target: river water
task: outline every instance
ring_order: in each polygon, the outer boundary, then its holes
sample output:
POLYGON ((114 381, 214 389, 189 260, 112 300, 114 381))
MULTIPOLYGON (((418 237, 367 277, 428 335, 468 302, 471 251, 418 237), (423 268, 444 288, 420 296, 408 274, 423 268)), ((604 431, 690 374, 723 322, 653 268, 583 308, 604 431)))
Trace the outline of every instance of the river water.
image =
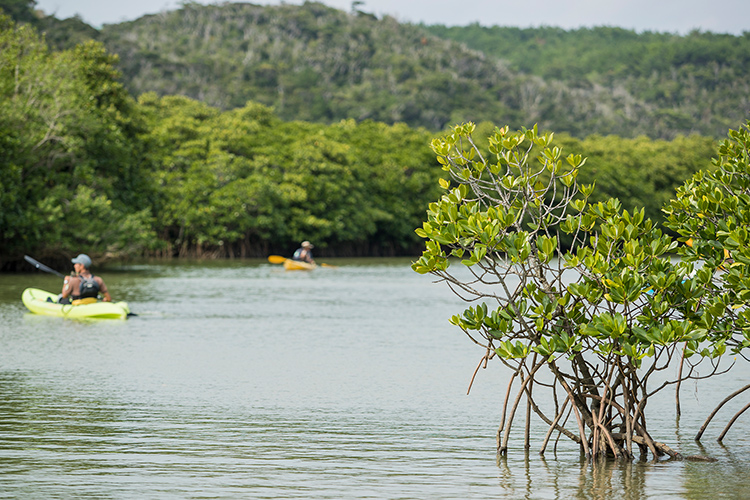
POLYGON ((479 372, 469 395, 468 384, 483 352, 447 320, 465 307, 445 286, 412 272, 406 259, 339 260, 312 272, 288 271, 258 260, 200 263, 149 263, 114 266, 101 271, 115 299, 128 301, 137 316, 124 321, 74 321, 31 315, 19 300, 25 286, 58 291, 59 279, 39 272, 0 276, 0 498, 183 498, 432 499, 535 498, 717 499, 750 497, 750 413, 740 418, 721 446, 715 440, 728 420, 750 398, 724 408, 699 445, 692 438, 720 399, 747 383, 750 371, 743 361, 729 375, 682 387, 683 416, 676 420, 673 392, 649 405, 649 427, 655 437, 686 455, 701 454, 719 459, 713 463, 680 461, 600 463, 582 461, 576 448, 564 442, 541 458, 537 453, 546 428, 535 427, 530 453, 524 452, 522 436, 511 439, 508 457, 498 461, 494 442, 508 375, 498 362, 479 372))

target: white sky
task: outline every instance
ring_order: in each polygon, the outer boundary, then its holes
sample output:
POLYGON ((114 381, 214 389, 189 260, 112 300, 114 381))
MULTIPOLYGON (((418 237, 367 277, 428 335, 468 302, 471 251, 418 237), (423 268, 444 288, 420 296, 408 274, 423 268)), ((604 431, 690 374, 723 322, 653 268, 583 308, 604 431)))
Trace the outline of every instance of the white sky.
MULTIPOLYGON (((381 16, 387 14, 403 22, 454 25, 461 26, 476 22, 486 26, 496 25, 521 27, 554 26, 569 29, 598 26, 614 26, 639 31, 653 31, 685 34, 695 29, 717 33, 728 33, 739 35, 750 30, 750 0, 486 0, 363 0, 360 10, 381 16)), ((36 7, 61 19, 78 15, 86 22, 99 29, 102 25, 137 19, 143 15, 178 9, 182 0, 37 0, 36 7)), ((351 10, 352 0, 321 0, 324 4, 346 11, 351 10)), ((286 4, 302 4, 304 0, 250 0, 249 3, 265 5, 286 4)), ((212 0, 198 0, 202 4, 225 3, 212 0)))

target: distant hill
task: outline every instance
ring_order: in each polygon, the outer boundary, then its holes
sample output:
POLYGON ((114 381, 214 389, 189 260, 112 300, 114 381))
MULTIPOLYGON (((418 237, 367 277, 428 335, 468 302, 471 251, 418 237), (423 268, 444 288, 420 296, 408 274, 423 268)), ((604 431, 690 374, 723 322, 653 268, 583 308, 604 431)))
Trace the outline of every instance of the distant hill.
POLYGON ((45 23, 47 38, 56 48, 82 37, 99 38, 110 52, 119 54, 124 86, 136 96, 149 91, 162 95, 185 95, 223 110, 238 108, 252 100, 272 107, 281 119, 331 123, 347 118, 406 124, 435 131, 462 121, 485 121, 517 127, 538 124, 542 128, 582 137, 593 134, 668 139, 693 133, 720 138, 750 115, 750 37, 696 33, 685 36, 602 28, 567 31, 556 28, 523 29, 479 26, 453 27, 403 24, 388 16, 381 19, 362 11, 345 12, 309 1, 303 5, 259 6, 240 2, 206 6, 188 2, 180 9, 107 26, 98 32, 78 19, 45 23))
POLYGON ((91 39, 98 39, 99 31, 84 22, 77 16, 62 20, 36 9, 36 0, 0 0, 0 14, 7 15, 17 23, 31 25, 39 31, 45 33, 46 41, 51 48, 58 51, 72 48, 78 44, 91 39))
POLYGON ((548 27, 525 29, 502 27, 484 27, 475 24, 464 27, 421 26, 436 36, 461 42, 467 46, 503 60, 512 70, 534 75, 548 81, 559 81, 571 88, 600 87, 613 94, 633 95, 649 112, 650 123, 648 135, 659 137, 671 137, 675 131, 694 132, 716 137, 724 137, 728 128, 734 128, 750 116, 750 31, 741 36, 695 31, 685 36, 675 34, 647 32, 641 34, 619 28, 605 27, 567 31, 559 28, 548 27))
POLYGON ((283 119, 334 122, 345 118, 368 119, 389 123, 402 122, 435 130, 443 128, 449 122, 464 119, 497 119, 521 123, 526 118, 522 100, 515 93, 526 78, 509 71, 497 60, 453 42, 440 39, 415 26, 401 24, 389 17, 380 20, 366 13, 348 13, 309 1, 303 5, 260 6, 238 3, 210 6, 190 4, 176 11, 144 17, 132 22, 106 26, 102 31, 102 39, 109 49, 119 54, 128 87, 136 94, 152 90, 161 95, 174 94, 186 95, 223 109, 238 107, 250 99, 273 107, 283 119))

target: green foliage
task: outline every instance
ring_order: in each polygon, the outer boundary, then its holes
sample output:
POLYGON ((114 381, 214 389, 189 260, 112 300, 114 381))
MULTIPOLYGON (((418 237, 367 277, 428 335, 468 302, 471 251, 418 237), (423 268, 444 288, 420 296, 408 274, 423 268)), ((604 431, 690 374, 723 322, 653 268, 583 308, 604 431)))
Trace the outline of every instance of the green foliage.
MULTIPOLYGON (((115 209, 111 200, 103 195, 99 195, 89 186, 79 185, 73 193, 60 189, 52 189, 46 197, 38 203, 38 214, 44 220, 43 233, 46 240, 57 245, 58 249, 68 249, 72 252, 76 249, 92 249, 98 255, 109 258, 139 254, 146 248, 153 247, 154 234, 149 229, 152 223, 150 209, 146 208, 138 212, 124 214, 115 209)), ((53 249, 48 248, 41 251, 49 252, 53 249)))
POLYGON ((58 19, 53 16, 40 17, 36 24, 38 28, 45 36, 45 40, 50 47, 55 50, 67 50, 75 48, 76 46, 92 40, 99 40, 100 34, 98 30, 87 24, 77 16, 61 20, 58 19))
MULTIPOLYGON (((642 356, 659 356, 655 346, 671 348, 675 342, 704 340, 706 331, 699 323, 680 323, 680 329, 668 320, 676 314, 685 317, 684 302, 697 303, 696 284, 689 277, 692 267, 680 264, 673 265, 666 257, 678 246, 643 215, 645 210, 623 211, 617 198, 601 202, 591 202, 592 185, 579 185, 581 168, 587 162, 579 155, 563 156, 562 149, 553 145, 553 134, 539 134, 536 128, 513 133, 498 128, 490 138, 487 154, 475 147, 471 137, 475 125, 469 123, 455 128, 452 134, 431 143, 439 161, 450 174, 457 187, 442 183, 448 192, 428 208, 428 219, 416 233, 427 240, 427 248, 412 267, 419 273, 447 274, 451 256, 459 259, 485 282, 491 277, 506 292, 505 296, 494 291, 468 292, 477 298, 497 300, 499 307, 490 314, 479 314, 471 307, 462 318, 454 317, 453 322, 465 329, 479 330, 491 345, 495 340, 523 341, 527 348, 523 357, 534 351, 554 360, 556 352, 571 355, 585 346, 588 351, 624 356, 625 362, 639 367, 642 356), (562 254, 560 239, 564 234, 573 239, 571 247, 564 256, 565 267, 579 275, 564 288, 561 268, 554 269, 553 259, 562 254), (514 276, 519 283, 507 284, 507 276, 514 276), (483 322, 471 321, 481 315, 483 322), (569 348, 560 350, 560 341, 569 348)), ((496 351, 502 356, 519 357, 519 349, 496 351)))
POLYGON ((715 170, 698 172, 678 189, 675 198, 663 209, 667 216, 666 225, 678 233, 681 240, 690 243, 679 250, 683 259, 702 264, 698 273, 701 287, 705 290, 704 306, 695 309, 703 315, 702 320, 714 330, 712 339, 738 352, 750 346, 750 314, 747 307, 750 296, 750 240, 748 234, 750 223, 750 121, 742 127, 729 131, 728 138, 719 145, 718 156, 714 161, 715 170))
POLYGON ((45 15, 39 10, 35 10, 36 0, 0 0, 0 13, 4 12, 17 24, 27 24, 44 34, 46 43, 55 50, 63 50, 72 49, 77 45, 93 40, 97 40, 99 36, 98 30, 85 23, 77 16, 62 20, 57 19, 54 15, 45 15))
POLYGON ((382 19, 344 12, 308 1, 303 5, 258 6, 249 4, 226 4, 219 6, 188 5, 165 16, 149 16, 130 23, 106 26, 101 33, 109 49, 122 55, 122 67, 133 94, 154 91, 160 95, 183 94, 223 109, 242 107, 249 99, 273 107, 281 119, 335 123, 343 119, 370 120, 440 129, 457 110, 483 109, 481 118, 505 114, 509 103, 497 90, 495 64, 452 43, 429 37, 420 29, 398 23, 392 18, 382 19), (457 52, 462 68, 445 70, 451 52, 457 52), (473 106, 482 100, 483 106, 473 106))
POLYGON ((645 137, 630 139, 613 136, 592 135, 580 140, 568 136, 556 135, 556 144, 565 149, 579 151, 587 158, 587 168, 581 172, 580 181, 585 184, 596 184, 596 191, 592 194, 591 201, 605 201, 609 198, 617 198, 627 210, 644 208, 646 217, 660 223, 663 219, 661 209, 673 196, 676 189, 687 179, 699 171, 712 169, 712 158, 718 145, 712 139, 695 135, 677 137, 671 141, 651 140, 645 137))
MULTIPOLYGON (((203 40, 218 53, 215 64, 237 52, 218 49, 240 32, 233 22, 252 12, 250 37, 260 44, 262 30, 275 29, 274 49, 288 55, 286 45, 300 37, 330 56, 345 41, 359 58, 371 58, 356 78, 330 75, 324 53, 311 58, 299 44, 292 77, 277 66, 291 59, 263 57, 258 69, 276 91, 280 82, 304 94, 296 111, 289 107, 289 91, 282 101, 263 102, 262 92, 228 110, 186 97, 142 94, 136 103, 121 84, 117 58, 99 42, 88 41, 61 52, 50 51, 33 27, 2 20, 0 63, 0 111, 6 122, 0 126, 0 146, 5 160, 0 181, 0 252, 5 262, 25 253, 50 254, 81 251, 62 221, 76 219, 81 241, 98 241, 103 228, 90 218, 78 219, 73 211, 96 204, 95 213, 130 231, 114 248, 104 244, 87 252, 118 255, 158 252, 162 255, 254 256, 289 251, 302 239, 315 240, 319 248, 343 255, 379 255, 412 254, 418 250, 418 238, 413 231, 427 206, 440 192, 429 144, 433 136, 425 129, 384 122, 409 114, 419 120, 461 115, 461 106, 499 113, 477 100, 494 71, 481 56, 429 38, 391 20, 344 13, 316 4, 270 8, 242 5, 205 7, 190 3, 178 12, 112 27, 113 32, 182 21, 184 16, 214 34, 203 40), (362 107, 374 94, 382 107, 395 106, 404 115, 376 115, 384 121, 335 119, 350 114, 349 99, 362 107), (286 120, 287 113, 318 120, 314 87, 340 84, 335 105, 325 104, 330 124, 286 120), (470 77, 455 79, 436 69, 452 64, 446 53, 457 56, 470 77), (373 74, 397 85, 379 94, 369 78, 373 74), (232 22, 216 27, 206 13, 232 17, 232 22), (395 97, 413 93, 414 103, 403 106, 395 97), (404 90, 418 80, 435 88, 404 90), (453 85, 453 96, 446 100, 437 90, 453 85), (390 49, 406 46, 395 59, 390 49)), ((580 139, 558 135, 550 146, 581 151, 590 159, 578 182, 600 187, 589 201, 598 202, 616 195, 627 209, 644 206, 646 218, 659 219, 659 206, 674 186, 707 165, 713 141, 695 136, 679 137, 671 142, 596 136, 580 139)), ((556 245, 570 246, 572 237, 561 232, 533 244, 546 259, 556 245)), ((479 124, 479 147, 489 149, 490 121, 479 124)), ((521 235, 508 243, 521 258, 530 249, 521 235)), ((484 257, 481 245, 460 258, 477 262, 484 257)), ((197 62, 204 47, 188 36, 184 43, 195 44, 197 62)), ((337 52, 341 62, 350 57, 349 49, 337 52)), ((191 77, 208 97, 210 88, 191 77)), ((361 108, 357 118, 375 116, 361 108)), ((506 79, 492 84, 508 88, 506 79)), ((544 196, 559 197, 557 190, 544 196)))
POLYGON ((117 80, 118 75, 113 66, 115 60, 100 44, 90 42, 70 51, 51 53, 34 29, 27 25, 15 25, 6 17, 0 17, 0 114, 5 118, 0 133, 0 146, 3 158, 0 197, 0 254, 12 257, 33 250, 40 254, 59 252, 71 254, 82 250, 80 242, 101 229, 97 220, 76 217, 72 211, 88 207, 84 200, 91 198, 100 209, 96 213, 107 216, 108 227, 120 227, 119 246, 112 241, 85 248, 94 255, 131 253, 135 248, 144 249, 149 231, 149 218, 142 209, 150 207, 148 171, 141 164, 137 136, 140 130, 132 101, 117 80), (73 216, 78 224, 74 229, 78 237, 63 237, 59 227, 61 217, 73 216), (93 195, 80 189, 91 189, 93 195))
POLYGON ((34 13, 34 7, 36 4, 36 0, 0 0, 0 14, 4 13, 17 23, 34 23, 38 20, 34 13))
POLYGON ((159 98, 153 94, 144 94, 139 101, 150 123, 149 148, 162 196, 158 204, 159 235, 180 255, 197 247, 227 255, 256 255, 267 245, 281 247, 293 245, 304 239, 314 240, 319 247, 332 246, 345 253, 388 254, 408 252, 417 242, 411 228, 419 219, 428 199, 434 195, 435 176, 429 152, 424 146, 430 137, 426 132, 399 125, 391 126, 367 121, 360 124, 350 120, 329 126, 300 122, 283 122, 264 106, 250 101, 245 107, 224 112, 184 97, 159 98))

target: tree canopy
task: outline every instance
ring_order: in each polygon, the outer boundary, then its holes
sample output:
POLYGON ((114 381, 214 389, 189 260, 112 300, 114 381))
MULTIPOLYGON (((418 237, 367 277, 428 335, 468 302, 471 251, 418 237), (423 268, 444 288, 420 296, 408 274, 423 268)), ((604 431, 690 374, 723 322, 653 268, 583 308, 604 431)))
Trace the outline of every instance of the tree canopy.
POLYGON ((284 122, 265 106, 251 102, 242 108, 224 112, 184 97, 160 97, 145 93, 139 101, 150 125, 149 146, 161 196, 157 210, 160 236, 179 254, 191 253, 196 247, 227 256, 265 255, 271 249, 284 249, 305 239, 316 241, 319 248, 334 247, 341 253, 355 255, 385 255, 408 252, 416 244, 409 224, 417 221, 426 201, 435 191, 435 177, 429 152, 424 146, 430 137, 427 131, 369 121, 358 123, 350 120, 329 126, 298 121, 284 122))
POLYGON ((141 160, 143 153, 137 138, 142 129, 132 99, 117 80, 116 59, 97 42, 87 42, 71 50, 52 53, 30 25, 16 25, 5 16, 0 16, 0 113, 4 118, 0 136, 0 149, 3 153, 0 205, 0 255, 11 256, 33 249, 40 255, 67 249, 86 247, 98 253, 125 254, 147 248, 154 241, 150 229, 150 174, 141 160))

